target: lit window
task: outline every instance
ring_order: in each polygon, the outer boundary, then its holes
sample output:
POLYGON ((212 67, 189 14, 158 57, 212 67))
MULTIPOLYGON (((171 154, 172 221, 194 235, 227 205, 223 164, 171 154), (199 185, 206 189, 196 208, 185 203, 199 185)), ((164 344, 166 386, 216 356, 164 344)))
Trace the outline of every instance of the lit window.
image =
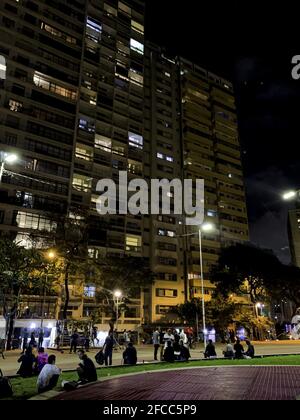
POLYGON ((138 53, 143 55, 144 53, 144 45, 141 43, 132 38, 130 40, 130 48, 138 53))
POLYGON ((164 155, 161 153, 157 153, 157 158, 162 159, 164 159, 164 155))
POLYGON ((101 23, 89 17, 87 18, 86 27, 86 37, 92 41, 97 43, 98 42, 99 42, 101 38, 102 28, 101 23))
POLYGON ((161 236, 166 236, 166 234, 165 230, 161 229, 158 229, 158 235, 161 236))
POLYGON ((96 134, 95 137, 95 147, 102 150, 107 152, 111 152, 112 144, 112 140, 106 137, 96 134))
POLYGON ((72 184, 74 189, 78 191, 84 192, 88 192, 91 190, 92 184, 92 178, 85 176, 77 174, 74 174, 72 184))
POLYGON ((88 285, 90 286, 85 286, 84 289, 84 296, 90 298, 94 298, 95 296, 96 290, 96 288, 97 287, 93 286, 88 285))
POLYGON ((117 10, 109 5, 105 3, 104 4, 104 10, 108 16, 112 15, 113 16, 117 16, 117 10))
POLYGON ((87 146, 80 144, 79 143, 76 147, 75 157, 85 160, 90 161, 93 159, 93 149, 87 146))
POLYGON ((95 122, 87 117, 81 117, 78 124, 79 129, 83 130, 89 133, 94 133, 95 131, 95 122))
POLYGON ((126 235, 126 251, 132 251, 136 252, 140 251, 141 248, 142 240, 140 236, 130 235, 126 235))
POLYGON ((143 86, 144 80, 143 76, 134 71, 135 70, 130 69, 129 74, 128 73, 130 81, 140 86, 143 86))
POLYGON ((16 221, 19 228, 31 229, 36 230, 51 232, 56 230, 57 224, 49 219, 34 213, 20 212, 20 210, 17 214, 16 221))
POLYGON ((131 8, 127 6, 119 1, 119 10, 128 15, 131 16, 131 8))
POLYGON ((141 34, 144 35, 144 26, 137 22, 133 20, 132 19, 131 24, 132 29, 141 34))
POLYGON ((164 75, 170 78, 171 76, 172 75, 168 72, 163 73, 166 74, 164 75))
POLYGON ((6 58, 4 56, 0 55, 0 79, 5 80, 6 78, 6 58))
POLYGON ((216 217, 217 216, 217 212, 213 210, 208 210, 207 212, 207 216, 210 217, 216 217))
POLYGON ((175 237, 175 232, 173 231, 168 230, 167 232, 167 236, 170 237, 175 237))
POLYGON ((65 97, 72 100, 76 100, 77 96, 77 91, 75 90, 66 88, 58 84, 49 77, 43 74, 38 72, 34 72, 34 76, 33 79, 34 83, 36 86, 54 93, 65 97))
POLYGON ((169 162, 174 162, 174 158, 169 156, 166 156, 166 160, 169 162))
POLYGON ((128 132, 128 135, 129 145, 140 149, 143 149, 143 136, 130 132, 128 132))
POLYGON ((128 160, 128 171, 133 174, 142 175, 143 167, 141 163, 133 160, 128 160))
POLYGON ((23 103, 21 102, 20 102, 10 99, 9 102, 9 107, 10 111, 18 112, 22 112, 21 111, 23 107, 23 103))
POLYGON ((41 24, 41 29, 43 29, 47 32, 56 37, 62 38, 64 40, 69 43, 73 44, 77 44, 76 38, 72 37, 61 31, 43 22, 41 24))

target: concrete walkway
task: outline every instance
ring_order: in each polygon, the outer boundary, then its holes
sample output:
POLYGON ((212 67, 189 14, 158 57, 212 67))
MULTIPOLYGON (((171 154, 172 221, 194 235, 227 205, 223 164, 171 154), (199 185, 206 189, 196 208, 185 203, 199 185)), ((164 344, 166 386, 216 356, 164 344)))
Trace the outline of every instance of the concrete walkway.
MULTIPOLYGON (((300 353, 300 341, 281 341, 270 342, 254 343, 257 355, 276 354, 293 354, 300 353)), ((56 364, 64 370, 69 370, 74 369, 78 366, 79 360, 77 354, 69 354, 68 350, 66 350, 62 353, 52 349, 47 349, 48 354, 55 354, 57 359, 56 364)), ((20 356, 20 350, 15 350, 5 353, 5 361, 0 357, 0 368, 6 376, 15 375, 19 367, 19 365, 17 361, 20 356)), ((143 363, 143 361, 148 362, 153 362, 153 346, 149 345, 137 346, 138 358, 138 362, 143 363)), ((191 350, 191 357, 195 359, 203 358, 203 344, 200 343, 197 348, 191 350)), ((113 365, 118 365, 122 364, 122 356, 123 350, 113 352, 113 365)), ((223 357, 222 352, 224 346, 218 344, 216 347, 217 353, 219 357, 223 357)), ((95 349, 92 349, 88 354, 91 359, 94 360, 95 354, 99 351, 95 349)))
POLYGON ((74 391, 61 393, 52 399, 58 400, 126 400, 130 401, 143 400, 171 400, 176 401, 187 400, 295 400, 300 394, 300 367, 284 366, 286 367, 272 366, 268 367, 228 367, 198 368, 146 373, 116 378, 90 385, 74 391))

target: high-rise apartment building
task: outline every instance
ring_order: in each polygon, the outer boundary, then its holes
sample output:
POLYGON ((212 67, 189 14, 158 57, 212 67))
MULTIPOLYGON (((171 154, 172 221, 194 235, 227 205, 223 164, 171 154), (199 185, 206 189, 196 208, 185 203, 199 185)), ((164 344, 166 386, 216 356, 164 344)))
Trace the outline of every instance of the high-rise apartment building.
MULTIPOLYGON (((248 240, 248 228, 236 116, 232 84, 181 58, 168 57, 160 48, 144 41, 144 3, 139 0, 4 0, 0 5, 0 153, 17 153, 18 161, 12 165, 6 164, 0 187, 0 231, 13 232, 20 243, 26 246, 29 232, 50 233, 57 228, 51 214, 71 214, 78 206, 89 212, 89 254, 94 257, 129 255, 148 257, 154 274, 154 283, 133 299, 126 313, 122 315, 121 323, 132 326, 174 318, 170 312, 176 305, 194 296, 201 297, 200 283, 199 246, 197 236, 185 236, 197 232, 197 227, 186 227, 183 215, 99 215, 96 210, 97 193, 96 186, 99 179, 106 178, 118 181, 119 171, 127 171, 128 180, 134 178, 205 179, 205 218, 214 224, 215 230, 208 235, 203 234, 203 255, 206 297, 214 287, 209 283, 209 267, 217 261, 220 248, 233 242, 248 240)), ((70 316, 87 318, 94 306, 94 286, 88 283, 84 289, 71 288, 70 316)), ((23 307, 40 316, 40 297, 28 297, 23 307)), ((49 297, 47 313, 56 314, 58 302, 49 297)), ((172 206, 174 191, 167 194, 172 206)))

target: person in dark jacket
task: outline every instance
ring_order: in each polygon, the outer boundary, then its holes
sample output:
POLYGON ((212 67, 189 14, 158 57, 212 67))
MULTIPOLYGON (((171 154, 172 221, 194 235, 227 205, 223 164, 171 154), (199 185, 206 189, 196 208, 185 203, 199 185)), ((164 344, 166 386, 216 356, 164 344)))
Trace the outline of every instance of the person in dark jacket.
POLYGON ((77 330, 75 330, 71 337, 71 342, 70 351, 70 355, 74 349, 74 353, 76 353, 78 343, 79 339, 79 333, 78 335, 77 330))
POLYGON ((252 359, 255 355, 255 351, 254 347, 249 340, 246 340, 246 343, 248 347, 246 353, 244 354, 252 359))
POLYGON ((28 340, 29 334, 27 328, 25 328, 23 334, 23 339, 22 354, 24 354, 26 349, 28 345, 28 340))
POLYGON ((33 376, 34 372, 34 367, 36 360, 36 359, 32 353, 32 349, 30 346, 25 350, 25 354, 21 355, 22 356, 18 359, 18 363, 22 363, 17 373, 18 374, 22 377, 24 378, 33 376))
POLYGON ((97 374, 95 366, 92 360, 88 358, 89 357, 85 354, 84 350, 79 350, 78 353, 79 358, 81 361, 81 363, 79 363, 79 368, 78 366, 77 371, 79 378, 79 383, 85 383, 97 381, 97 374))
POLYGON ((123 353, 124 364, 127 365, 136 365, 137 361, 137 352, 135 347, 134 347, 132 342, 128 342, 126 350, 123 353))
POLYGON ((244 357, 244 349, 242 345, 241 344, 239 339, 237 339, 236 344, 234 346, 235 355, 235 359, 243 359, 244 357))
POLYGON ((182 340, 180 340, 180 361, 188 361, 191 356, 190 353, 189 348, 185 346, 182 340))
POLYGON ((37 344, 35 336, 35 334, 34 330, 31 334, 29 345, 29 346, 33 348, 33 347, 37 347, 37 344))
POLYGON ((205 358, 212 358, 217 356, 214 344, 213 344, 212 340, 209 340, 204 353, 205 358))
POLYGON ((103 349, 105 362, 105 366, 112 365, 112 359, 113 347, 115 342, 112 331, 110 331, 108 336, 106 337, 103 349))
POLYGON ((173 363, 175 359, 174 350, 173 346, 171 341, 168 341, 167 344, 167 346, 164 352, 164 361, 171 363, 173 363))

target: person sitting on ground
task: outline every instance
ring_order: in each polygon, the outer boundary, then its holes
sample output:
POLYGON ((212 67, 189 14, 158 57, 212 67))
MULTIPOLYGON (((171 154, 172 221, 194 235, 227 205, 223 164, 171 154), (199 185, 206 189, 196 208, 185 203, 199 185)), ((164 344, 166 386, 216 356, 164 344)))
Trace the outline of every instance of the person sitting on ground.
POLYGON ((124 364, 127 365, 136 365, 137 361, 137 352, 135 347, 134 347, 132 342, 128 342, 126 350, 123 353, 124 364))
POLYGON ((41 347, 38 349, 37 364, 36 362, 37 373, 39 374, 45 365, 47 364, 48 360, 48 354, 46 353, 45 352, 43 347, 41 347))
POLYGON ((245 351, 245 356, 248 358, 254 358, 255 354, 255 350, 253 345, 251 344, 250 340, 246 340, 246 343, 248 347, 246 353, 245 351))
POLYGON ((227 339, 226 343, 223 353, 224 357, 227 358, 233 359, 234 357, 234 349, 229 339, 228 341, 227 339))
POLYGON ((188 361, 191 356, 190 353, 189 348, 184 345, 184 341, 182 340, 181 339, 179 344, 180 346, 180 361, 188 361))
POLYGON ((217 356, 214 344, 213 344, 212 340, 209 340, 204 353, 205 358, 213 358, 217 357, 217 356))
POLYGON ((169 341, 168 340, 166 349, 164 351, 164 355, 163 357, 165 362, 173 363, 175 359, 174 350, 173 346, 171 341, 169 341))
POLYGON ((81 361, 78 368, 77 367, 77 371, 79 378, 79 382, 80 384, 97 381, 97 374, 95 366, 92 360, 88 358, 89 357, 85 354, 84 350, 79 350, 78 353, 79 358, 81 361))
POLYGON ((237 338, 236 343, 234 346, 235 355, 235 359, 243 359, 244 357, 244 349, 239 339, 238 340, 237 338))
POLYGON ((30 346, 28 347, 27 347, 24 354, 18 359, 18 363, 22 363, 17 373, 18 374, 22 377, 24 378, 33 376, 34 372, 34 367, 36 360, 35 356, 32 353, 32 347, 30 346))
POLYGON ((40 393, 48 391, 53 389, 57 384, 61 371, 55 364, 56 360, 56 356, 51 354, 48 358, 48 362, 45 364, 40 373, 38 377, 37 384, 38 392, 40 393))

